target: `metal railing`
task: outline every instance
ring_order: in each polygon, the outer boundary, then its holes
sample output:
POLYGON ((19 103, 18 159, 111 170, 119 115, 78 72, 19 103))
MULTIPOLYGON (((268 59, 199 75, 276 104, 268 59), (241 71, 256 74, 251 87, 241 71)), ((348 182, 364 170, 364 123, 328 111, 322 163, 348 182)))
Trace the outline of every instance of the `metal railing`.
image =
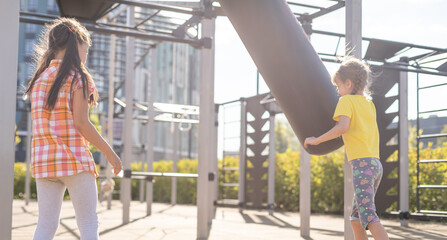
POLYGON ((447 189, 447 185, 429 185, 421 184, 421 180, 420 177, 421 173, 420 168, 420 164, 426 164, 447 163, 447 159, 434 159, 420 160, 420 141, 424 139, 434 138, 435 139, 440 138, 447 137, 447 133, 431 134, 423 134, 419 135, 420 127, 420 114, 435 113, 447 111, 447 109, 441 109, 426 111, 420 111, 419 105, 420 95, 419 91, 447 85, 447 83, 443 84, 439 84, 421 87, 418 85, 420 84, 419 73, 417 73, 417 126, 416 130, 417 135, 416 139, 417 151, 417 172, 416 170, 417 178, 416 194, 417 206, 417 212, 427 214, 439 214, 443 215, 447 214, 447 211, 423 210, 420 205, 420 197, 422 189, 429 189, 438 190, 447 189))

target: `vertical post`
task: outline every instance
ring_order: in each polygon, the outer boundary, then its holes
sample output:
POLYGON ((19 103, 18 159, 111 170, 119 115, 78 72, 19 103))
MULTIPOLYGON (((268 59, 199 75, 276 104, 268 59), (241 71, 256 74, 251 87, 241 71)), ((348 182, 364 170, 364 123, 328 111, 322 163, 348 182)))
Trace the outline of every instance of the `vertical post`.
MULTIPOLYGON (((304 238, 310 237, 310 226, 311 204, 311 176, 310 161, 311 155, 307 152, 303 146, 300 146, 300 201, 299 212, 300 210, 300 236, 304 238)), ((311 41, 312 27, 312 18, 304 18, 301 22, 303 28, 306 34, 309 41, 311 41)), ((305 12, 304 16, 309 16, 309 14, 305 12)))
POLYGON ((215 218, 216 207, 215 203, 217 203, 218 197, 218 161, 217 157, 218 139, 218 123, 219 109, 219 105, 215 103, 215 111, 214 124, 212 141, 210 141, 210 147, 213 151, 211 161, 211 171, 215 173, 215 179, 213 183, 212 184, 212 195, 213 197, 210 202, 210 208, 211 210, 209 214, 209 221, 213 221, 211 220, 215 218))
MULTIPOLYGON (((346 55, 351 55, 362 60, 362 0, 347 0, 346 3, 346 55)), ((352 172, 346 156, 345 154, 344 175, 344 216, 345 222, 344 226, 345 232, 345 239, 349 240, 354 239, 354 236, 350 221, 350 217, 352 210, 352 200, 354 192, 352 180, 352 172)))
POLYGON ((14 144, 14 133, 16 110, 17 75, 18 49, 19 10, 20 1, 0 1, 0 28, 4 37, 0 38, 0 52, 2 53, 0 57, 0 71, 4 77, 2 80, 2 86, 0 89, 0 111, 3 115, 0 118, 0 155, 3 159, 0 162, 0 174, 2 181, 0 191, 0 216, 2 216, 0 223, 0 239, 11 239, 12 215, 13 191, 14 179, 13 181, 14 169, 15 151, 14 144))
POLYGON ((300 203, 299 202, 300 216, 300 233, 301 237, 305 238, 310 236, 310 226, 311 204, 311 175, 310 160, 311 156, 307 153, 303 146, 301 146, 300 151, 300 195, 299 199, 300 203))
MULTIPOLYGON (((172 65, 171 94, 171 102, 173 105, 176 101, 176 91, 177 69, 177 43, 172 43, 172 65)), ((175 122, 171 122, 171 134, 173 138, 173 140, 171 158, 173 162, 173 172, 177 172, 177 163, 178 133, 175 122)), ((171 204, 174 205, 176 204, 177 192, 177 178, 172 176, 171 181, 171 204)))
MULTIPOLYGON (((124 157, 123 162, 124 176, 121 182, 121 196, 123 207, 123 224, 129 223, 129 215, 131 196, 131 179, 128 175, 131 169, 130 168, 132 157, 132 149, 133 145, 132 136, 133 108, 134 86, 133 84, 134 80, 135 49, 135 41, 134 37, 126 37, 126 68, 125 91, 126 105, 125 109, 124 130, 124 157)), ((130 6, 127 10, 127 25, 134 26, 134 7, 130 6)))
MULTIPOLYGON (((177 167, 179 157, 178 156, 178 149, 179 135, 179 131, 178 127, 176 123, 170 123, 173 124, 173 145, 172 154, 173 168, 173 172, 176 173, 178 172, 178 165, 177 167)), ((177 195, 177 179, 176 177, 172 177, 171 186, 171 205, 176 205, 177 195)))
POLYGON ((30 167, 32 146, 32 141, 31 141, 33 133, 32 132, 32 120, 31 107, 29 107, 29 110, 27 114, 27 140, 26 144, 27 148, 26 153, 26 168, 25 189, 25 204, 27 205, 29 204, 30 194, 30 167))
POLYGON ((346 0, 346 53, 360 59, 362 58, 362 0, 346 0))
MULTIPOLYGON (((144 179, 140 179, 142 180, 139 180, 140 184, 139 189, 139 199, 140 203, 143 203, 145 200, 145 195, 146 197, 145 190, 145 185, 146 181, 144 179)), ((140 171, 143 172, 144 172, 145 163, 144 159, 146 155, 145 152, 142 152, 141 154, 141 158, 138 158, 141 164, 140 171)))
MULTIPOLYGON (((198 169, 197 204, 198 211, 197 218, 197 239, 208 239, 209 229, 210 223, 208 219, 209 217, 209 202, 212 198, 211 197, 212 183, 209 179, 209 175, 211 167, 210 163, 213 157, 214 150, 209 146, 209 142, 213 135, 215 111, 214 110, 214 45, 215 23, 215 19, 203 19, 201 23, 201 30, 202 38, 211 38, 213 42, 211 48, 202 48, 200 51, 200 60, 201 64, 200 75, 200 91, 199 144, 198 169)), ((211 4, 204 0, 202 0, 202 5, 211 4)))
POLYGON ((345 153, 344 172, 344 226, 345 240, 349 239, 350 240, 354 240, 354 236, 351 224, 350 217, 350 216, 352 212, 352 206, 353 202, 352 201, 354 193, 353 187, 352 184, 353 184, 352 173, 350 165, 347 158, 347 157, 345 153))
MULTIPOLYGON (((409 137, 408 128, 408 73, 401 70, 400 74, 399 87, 399 159, 399 200, 400 212, 404 213, 408 213, 409 209, 409 159, 408 154, 409 150, 408 135, 409 137)), ((400 222, 401 226, 408 227, 408 221, 404 218, 400 222)))
POLYGON ((273 215, 275 204, 274 206, 275 184, 275 162, 276 152, 275 147, 276 149, 275 138, 275 114, 272 112, 270 112, 269 121, 269 149, 268 170, 268 178, 267 176, 268 182, 268 203, 269 215, 273 215))
POLYGON ((241 125, 240 140, 239 163, 239 184, 238 193, 239 205, 241 209, 245 203, 245 180, 246 162, 246 158, 245 160, 246 155, 247 135, 246 131, 247 125, 246 102, 245 98, 241 98, 240 102, 241 106, 241 119, 240 123, 241 125))
MULTIPOLYGON (((108 128, 107 134, 107 138, 112 150, 114 145, 113 140, 113 129, 114 107, 114 96, 115 62, 115 55, 116 37, 113 33, 110 37, 110 41, 109 64, 109 75, 108 98, 108 113, 107 130, 108 128)), ((112 168, 111 164, 107 162, 106 173, 107 181, 112 181, 112 168)), ((108 195, 107 204, 107 209, 110 210, 111 208, 112 197, 113 193, 108 195)))
MULTIPOLYGON (((153 161, 154 153, 153 155, 154 139, 154 109, 153 105, 154 101, 154 93, 155 93, 154 89, 156 85, 156 70, 157 72, 156 63, 156 58, 157 60, 156 53, 157 51, 155 47, 150 50, 150 66, 151 70, 150 74, 147 92, 149 92, 147 102, 148 100, 148 109, 147 113, 148 117, 147 130, 147 171, 152 173, 153 169, 153 161)), ((153 180, 147 181, 146 186, 146 196, 147 212, 147 216, 151 215, 151 210, 153 199, 153 180)))

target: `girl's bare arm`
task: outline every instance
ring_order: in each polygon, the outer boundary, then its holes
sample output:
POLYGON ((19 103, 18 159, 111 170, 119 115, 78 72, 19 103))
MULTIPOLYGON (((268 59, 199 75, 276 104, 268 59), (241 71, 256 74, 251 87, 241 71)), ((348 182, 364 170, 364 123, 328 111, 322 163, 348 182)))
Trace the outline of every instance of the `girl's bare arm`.
POLYGON ((304 143, 304 147, 306 147, 309 145, 317 145, 323 142, 325 142, 341 136, 343 134, 347 132, 349 128, 350 122, 350 118, 346 116, 342 115, 339 118, 339 120, 335 126, 327 132, 320 136, 316 138, 314 137, 307 137, 304 143))
POLYGON ((74 92, 73 97, 73 119, 75 128, 81 133, 84 138, 104 153, 107 159, 114 168, 114 173, 117 174, 121 171, 122 166, 119 158, 110 146, 99 133, 90 121, 88 115, 89 108, 87 99, 84 98, 82 89, 74 92))

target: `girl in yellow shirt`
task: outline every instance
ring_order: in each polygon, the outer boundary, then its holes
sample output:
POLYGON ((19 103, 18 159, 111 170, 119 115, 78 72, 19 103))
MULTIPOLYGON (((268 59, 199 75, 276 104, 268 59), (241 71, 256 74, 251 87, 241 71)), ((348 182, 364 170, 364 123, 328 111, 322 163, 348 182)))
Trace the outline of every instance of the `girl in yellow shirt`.
POLYGON ((362 94, 368 91, 369 75, 370 71, 369 66, 357 59, 353 58, 349 58, 343 62, 338 70, 333 76, 332 80, 340 96, 333 118, 337 123, 333 128, 324 134, 318 137, 310 137, 305 139, 304 146, 313 145, 317 145, 323 142, 342 136, 345 146, 346 153, 353 172, 354 195, 353 204, 353 210, 351 216, 351 224, 353 228, 355 239, 367 239, 366 229, 370 229, 374 239, 387 240, 388 236, 377 215, 374 201, 374 197, 380 182, 383 173, 383 169, 379 159, 379 134, 376 119, 376 110, 373 102, 362 94))

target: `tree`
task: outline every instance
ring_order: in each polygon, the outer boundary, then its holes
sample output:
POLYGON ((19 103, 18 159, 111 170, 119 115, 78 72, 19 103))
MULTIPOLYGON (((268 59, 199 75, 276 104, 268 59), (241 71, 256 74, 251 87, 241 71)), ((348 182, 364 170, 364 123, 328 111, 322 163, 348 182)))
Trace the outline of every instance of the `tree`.
MULTIPOLYGON (((445 142, 447 142, 447 137, 441 137, 437 139, 437 145, 435 146, 439 147, 442 147, 445 142)), ((441 131, 441 133, 447 133, 447 125, 444 125, 444 127, 441 131)))
POLYGON ((276 148, 276 152, 281 153, 283 153, 287 151, 287 149, 291 149, 293 151, 298 151, 299 149, 300 143, 299 145, 298 139, 290 126, 290 124, 285 120, 279 119, 277 118, 275 122, 275 134, 276 148))

